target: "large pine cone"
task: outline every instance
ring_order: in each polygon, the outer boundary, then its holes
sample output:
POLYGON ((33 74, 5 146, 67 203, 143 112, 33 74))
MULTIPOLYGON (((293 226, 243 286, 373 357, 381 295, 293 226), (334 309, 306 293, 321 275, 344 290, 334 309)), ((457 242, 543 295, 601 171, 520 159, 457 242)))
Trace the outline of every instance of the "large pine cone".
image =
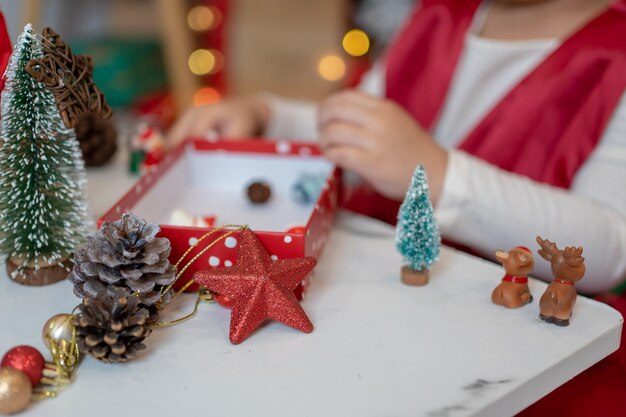
POLYGON ((110 363, 125 362, 134 358, 138 351, 145 349, 144 340, 152 331, 146 324, 149 314, 148 310, 140 307, 138 297, 132 295, 128 289, 111 286, 94 298, 88 295, 78 307, 80 312, 75 318, 76 337, 80 351, 87 353, 104 362, 110 363))
POLYGON ((105 165, 113 156, 117 149, 117 133, 114 124, 109 120, 103 119, 90 113, 85 113, 78 122, 75 128, 76 135, 78 140, 85 164, 88 167, 105 165))
MULTIPOLYGON (((105 222, 96 234, 87 237, 84 246, 76 251, 74 259, 74 267, 69 277, 74 287, 75 294, 80 297, 95 297, 111 285, 128 288, 139 297, 139 302, 145 306, 153 306, 159 302, 159 307, 168 304, 172 291, 170 290, 162 296, 161 291, 175 280, 175 269, 168 259, 170 252, 170 243, 168 239, 154 237, 161 230, 157 224, 147 223, 133 214, 124 214, 120 220, 115 222, 105 222)), ((151 308, 153 312, 157 309, 151 308)))

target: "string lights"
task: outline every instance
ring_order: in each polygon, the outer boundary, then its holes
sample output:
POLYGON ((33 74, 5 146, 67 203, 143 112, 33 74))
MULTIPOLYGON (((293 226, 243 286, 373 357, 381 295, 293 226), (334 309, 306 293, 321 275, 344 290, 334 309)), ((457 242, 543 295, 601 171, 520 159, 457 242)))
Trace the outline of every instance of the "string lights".
MULTIPOLYGON (((208 76, 217 74, 223 69, 225 60, 223 54, 215 49, 200 48, 193 51, 188 58, 189 71, 198 76, 208 76)), ((211 5, 197 5, 190 9, 187 16, 187 23, 190 29, 197 32, 207 32, 217 30, 223 22, 223 14, 218 7, 211 5)), ((348 60, 338 54, 328 54, 320 58, 317 65, 317 71, 320 77, 329 82, 335 82, 345 78, 348 66, 348 60)), ((360 29, 350 29, 343 35, 342 42, 343 51, 351 57, 364 57, 370 50, 371 43, 368 34, 360 29)), ((219 102, 222 94, 213 86, 204 86, 196 91, 193 100, 195 106, 219 102)))
POLYGON ((318 72, 320 76, 324 79, 328 81, 336 81, 341 79, 345 75, 346 67, 344 60, 340 57, 336 55, 326 55, 319 61, 318 66, 318 72))
POLYGON ((207 49, 197 49, 191 53, 188 60, 189 70, 196 75, 205 75, 210 73, 214 69, 215 65, 215 57, 211 51, 207 49))
MULTIPOLYGON (((370 40, 368 36, 363 30, 357 29, 351 29, 345 33, 342 39, 342 45, 344 52, 352 57, 361 57, 367 54, 370 49, 370 40)), ((345 77, 347 64, 343 58, 337 55, 326 55, 321 58, 318 63, 318 73, 323 79, 331 82, 340 80, 345 77)))
MULTIPOLYGON (((198 48, 191 53, 188 59, 188 65, 189 69, 194 75, 201 76, 211 76, 217 74, 223 69, 225 60, 223 54, 216 49, 202 48, 198 48)), ((218 7, 211 5, 198 5, 191 8, 187 15, 187 24, 190 29, 197 32, 206 32, 213 31, 219 28, 223 21, 223 14, 218 7)), ((204 105, 219 102, 221 98, 221 94, 215 86, 203 86, 196 91, 193 98, 193 102, 194 106, 204 105)))
POLYGON ((216 7, 199 5, 189 10, 187 17, 188 26, 193 30, 200 32, 208 31, 214 29, 219 26, 222 20, 222 13, 216 7))
POLYGON ((369 50, 370 45, 370 41, 368 35, 363 31, 359 29, 352 29, 347 32, 344 36, 342 41, 342 45, 346 53, 352 56, 357 57, 365 55, 369 50))
POLYGON ((206 86, 208 87, 203 87, 197 90, 193 97, 193 102, 194 106, 198 106, 215 103, 219 102, 221 98, 221 94, 215 88, 206 86))

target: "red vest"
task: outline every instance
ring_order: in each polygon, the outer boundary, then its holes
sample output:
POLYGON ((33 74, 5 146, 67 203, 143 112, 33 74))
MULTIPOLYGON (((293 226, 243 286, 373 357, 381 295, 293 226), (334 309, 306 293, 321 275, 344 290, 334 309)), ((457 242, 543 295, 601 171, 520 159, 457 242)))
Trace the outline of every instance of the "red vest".
MULTIPOLYGON (((626 87, 626 0, 620 0, 569 38, 505 96, 461 143, 459 149, 508 171, 524 175, 540 182, 568 189, 577 171, 595 148, 626 87)), ((387 96, 407 109, 423 127, 432 130, 442 109, 463 47, 465 37, 480 0, 423 0, 389 51, 387 58, 387 96)), ((363 195, 348 206, 395 224, 398 203, 377 196, 373 199, 370 191, 369 202, 363 195)))
MULTIPOLYGON (((462 142, 458 148, 506 170, 527 176, 537 181, 564 188, 569 187, 577 171, 595 148, 626 87, 626 0, 620 0, 569 38, 503 98, 462 142)), ((432 130, 445 100, 463 45, 465 35, 480 2, 476 0, 423 0, 421 8, 416 11, 390 51, 387 62, 387 95, 405 108, 425 127, 432 130)), ((553 415, 601 416, 624 416, 626 408, 626 332, 622 333, 622 346, 618 351, 575 378, 520 414, 525 417, 553 415)), ((395 224, 398 204, 379 197, 365 201, 367 209, 382 207, 375 215, 395 224)), ((602 299, 626 316, 626 296, 602 299)))

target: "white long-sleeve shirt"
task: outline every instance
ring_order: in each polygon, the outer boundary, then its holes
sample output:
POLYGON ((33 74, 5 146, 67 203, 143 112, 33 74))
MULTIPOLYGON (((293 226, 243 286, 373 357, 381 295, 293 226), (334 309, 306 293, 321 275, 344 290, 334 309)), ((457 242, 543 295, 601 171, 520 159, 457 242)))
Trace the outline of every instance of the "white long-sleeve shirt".
MULTIPOLYGON (((502 41, 484 39, 469 31, 464 49, 441 114, 432 133, 436 141, 449 150, 448 166, 441 195, 435 210, 440 229, 446 238, 471 247, 492 260, 495 249, 507 250, 518 245, 537 248, 535 237, 539 235, 557 243, 561 247, 583 245, 587 275, 577 286, 581 291, 591 293, 611 289, 626 279, 626 93, 622 98, 597 147, 577 173, 569 191, 535 182, 525 177, 507 172, 455 148, 503 97, 558 46, 558 40, 502 41)), ((265 136, 280 138, 314 139, 318 136, 316 104, 288 101, 270 97, 271 117, 265 136)), ((365 77, 359 88, 381 98, 385 93, 385 68, 377 63, 365 77)), ((536 255, 534 276, 546 280, 552 280, 549 263, 536 255)))

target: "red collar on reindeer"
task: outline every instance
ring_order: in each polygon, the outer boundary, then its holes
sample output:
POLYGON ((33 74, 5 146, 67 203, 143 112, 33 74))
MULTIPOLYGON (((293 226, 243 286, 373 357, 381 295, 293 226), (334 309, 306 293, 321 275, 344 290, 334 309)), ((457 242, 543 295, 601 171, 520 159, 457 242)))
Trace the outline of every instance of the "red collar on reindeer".
POLYGON ((526 277, 515 276, 509 275, 507 275, 503 277, 502 281, 510 282, 514 283, 525 284, 528 282, 528 278, 526 277))
POLYGON ((556 278, 555 277, 554 282, 555 282, 568 285, 574 285, 574 283, 573 281, 569 281, 556 278))

